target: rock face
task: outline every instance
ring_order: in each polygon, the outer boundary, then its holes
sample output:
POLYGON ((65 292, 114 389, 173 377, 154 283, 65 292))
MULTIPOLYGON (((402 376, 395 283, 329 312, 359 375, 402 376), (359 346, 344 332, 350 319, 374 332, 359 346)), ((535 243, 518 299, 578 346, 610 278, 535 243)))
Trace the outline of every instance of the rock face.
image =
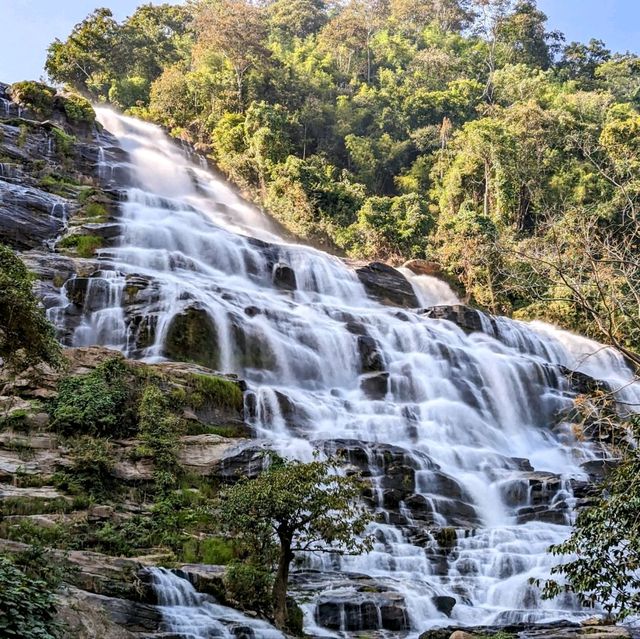
POLYGON ((419 303, 411 285, 401 273, 392 267, 380 262, 374 262, 356 269, 356 273, 369 295, 385 304, 409 308, 417 308, 419 303))

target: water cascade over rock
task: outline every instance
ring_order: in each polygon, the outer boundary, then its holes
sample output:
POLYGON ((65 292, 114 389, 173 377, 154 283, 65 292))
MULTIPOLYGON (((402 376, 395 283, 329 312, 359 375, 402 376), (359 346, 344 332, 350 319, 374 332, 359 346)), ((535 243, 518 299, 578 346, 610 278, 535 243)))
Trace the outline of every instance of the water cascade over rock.
MULTIPOLYGON (((574 508, 589 478, 587 468, 604 455, 597 444, 578 440, 563 417, 577 392, 568 372, 578 369, 637 401, 640 395, 622 358, 598 345, 541 324, 527 325, 449 306, 421 311, 406 306, 456 304, 456 297, 447 286, 430 277, 375 267, 360 275, 334 256, 284 241, 266 217, 242 200, 200 160, 168 139, 157 127, 99 109, 99 119, 127 153, 130 160, 100 165, 104 175, 126 176, 117 240, 99 253, 100 268, 86 277, 68 280, 49 312, 70 345, 112 345, 135 357, 188 359, 244 378, 249 386, 245 397, 258 447, 267 444, 288 455, 310 460, 314 449, 345 455, 345 465, 362 473, 370 485, 365 498, 375 514, 373 552, 359 557, 312 556, 293 572, 293 589, 302 604, 307 632, 321 637, 359 631, 405 632, 415 636, 432 626, 497 624, 577 619, 583 614, 570 598, 544 602, 529 578, 544 577, 554 561, 545 550, 567 536, 574 508), (399 290, 378 291, 397 276, 403 283, 399 290)), ((175 618, 173 633, 187 616, 197 628, 204 608, 189 602, 176 577, 159 571, 157 578, 167 619, 175 618)), ((191 636, 227 636, 224 623, 218 632, 191 636)), ((209 621, 217 608, 208 607, 209 621)))

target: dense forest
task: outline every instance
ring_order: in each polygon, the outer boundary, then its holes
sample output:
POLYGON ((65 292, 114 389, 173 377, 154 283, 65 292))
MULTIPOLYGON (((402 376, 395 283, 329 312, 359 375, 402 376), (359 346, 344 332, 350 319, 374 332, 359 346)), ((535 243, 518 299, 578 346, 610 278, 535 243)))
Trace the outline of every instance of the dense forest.
POLYGON ((638 291, 633 282, 638 265, 632 257, 637 228, 640 58, 629 54, 614 54, 600 41, 565 44, 562 34, 547 29, 547 18, 531 0, 358 0, 338 4, 317 0, 275 0, 261 4, 238 0, 193 0, 185 6, 143 6, 120 24, 108 9, 98 9, 75 27, 68 39, 51 44, 45 69, 52 80, 168 128, 172 134, 197 144, 233 182, 299 237, 362 258, 393 261, 424 258, 434 263, 480 307, 521 318, 544 318, 616 344, 634 359, 640 328, 634 318, 638 291))

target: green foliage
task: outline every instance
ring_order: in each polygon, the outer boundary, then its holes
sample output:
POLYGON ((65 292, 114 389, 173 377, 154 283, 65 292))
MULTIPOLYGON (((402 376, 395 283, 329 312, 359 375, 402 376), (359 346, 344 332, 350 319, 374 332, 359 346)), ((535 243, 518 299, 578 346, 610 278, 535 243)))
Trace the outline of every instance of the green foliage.
POLYGON ((55 618, 57 611, 54 588, 46 580, 30 574, 19 566, 15 558, 3 553, 0 557, 0 636, 24 639, 55 639, 62 636, 62 629, 55 618))
POLYGON ((71 466, 64 474, 66 479, 61 478, 57 481, 59 487, 65 484, 66 489, 83 494, 87 494, 98 499, 107 497, 114 491, 115 481, 112 474, 114 463, 112 448, 108 441, 97 437, 84 436, 74 439, 69 442, 71 466))
POLYGON ((62 97, 62 107, 69 121, 73 124, 86 124, 90 125, 94 123, 96 118, 95 112, 89 101, 85 98, 79 95, 73 94, 69 94, 62 97))
POLYGON ((62 156, 67 156, 71 154, 73 146, 76 140, 74 136, 67 133, 59 127, 55 126, 51 128, 51 130, 55 143, 56 152, 62 156))
POLYGON ((552 568, 552 574, 560 576, 560 581, 550 580, 546 582, 543 593, 546 598, 552 598, 566 591, 575 593, 583 605, 588 607, 601 606, 612 620, 620 621, 640 613, 640 576, 637 569, 640 564, 640 521, 637 516, 640 511, 640 452, 636 445, 639 432, 638 419, 633 419, 631 426, 634 437, 632 444, 626 447, 622 461, 611 473, 605 482, 601 495, 595 504, 581 511, 578 515, 574 530, 568 540, 551 548, 554 555, 567 557, 566 561, 552 568))
POLYGON ((276 572, 273 583, 273 613, 276 624, 283 629, 287 624, 286 594, 290 564, 296 552, 331 551, 337 553, 360 553, 371 548, 371 538, 362 537, 371 518, 358 502, 360 483, 356 478, 340 476, 333 462, 317 460, 307 463, 285 459, 272 455, 268 466, 256 479, 241 481, 221 493, 220 517, 247 557, 243 566, 233 566, 230 574, 237 582, 237 590, 249 599, 265 597, 252 588, 259 586, 261 590, 267 586, 259 575, 276 572))
POLYGON ((108 437, 126 436, 135 430, 135 418, 134 399, 135 387, 132 383, 132 373, 121 358, 115 357, 102 363, 93 371, 83 375, 69 376, 62 379, 58 387, 58 395, 53 404, 51 413, 53 418, 52 427, 66 435, 88 435, 108 437))
POLYGON ((179 471, 176 454, 178 447, 178 437, 184 429, 183 421, 170 411, 168 402, 163 393, 159 388, 153 385, 149 385, 143 390, 138 409, 139 423, 139 435, 154 461, 154 474, 157 491, 162 492, 174 487, 179 471))
POLYGON ((173 134, 209 149, 221 171, 295 235, 312 242, 342 249, 355 258, 386 259, 398 264, 414 256, 437 261, 450 278, 460 284, 473 302, 492 311, 529 317, 542 310, 547 317, 632 351, 640 348, 630 311, 638 277, 629 270, 638 247, 619 239, 635 237, 639 201, 640 57, 612 53, 599 40, 560 47, 561 35, 551 30, 534 0, 421 0, 394 0, 387 4, 348 2, 338 6, 306 0, 253 3, 244 0, 196 1, 178 7, 145 5, 121 24, 104 8, 76 26, 68 40, 51 44, 46 66, 52 78, 100 99, 110 100, 168 127, 173 134), (609 319, 611 295, 624 299, 624 311, 609 319), (592 228, 592 235, 579 245, 575 229, 592 228), (591 289, 592 280, 606 282, 600 300, 591 289), (611 250, 612 227, 619 243, 611 250), (571 286, 558 286, 567 275, 571 286))
POLYGON ((182 549, 182 560, 188 563, 202 563, 212 565, 226 565, 231 563, 235 557, 235 549, 232 541, 218 537, 211 537, 203 539, 189 539, 184 545, 182 549))
POLYGON ((225 573, 224 582, 226 595, 240 607, 244 609, 257 611, 267 615, 271 614, 273 602, 272 593, 274 578, 272 571, 268 568, 251 563, 235 561, 228 566, 225 573))
POLYGON ((33 278, 22 261, 14 253, 10 248, 0 244, 0 357, 13 366, 23 366, 43 361, 57 366, 61 363, 60 348, 55 338, 54 330, 47 320, 44 313, 32 291, 33 278))
MULTIPOLYGON (((80 257, 89 258, 93 256, 98 249, 102 247, 103 243, 103 239, 100 236, 74 234, 65 236, 57 245, 62 248, 74 248, 80 257)), ((102 214, 102 209, 98 209, 99 213, 102 214)))
POLYGON ((39 82, 31 81, 25 81, 12 84, 10 90, 12 99, 21 106, 31 110, 40 117, 44 118, 50 116, 53 110, 54 102, 56 91, 52 88, 39 82))
POLYGON ((220 377, 211 375, 197 374, 190 374, 188 381, 191 391, 188 396, 188 400, 194 407, 198 408, 206 401, 211 403, 215 406, 238 410, 242 410, 244 403, 244 398, 243 393, 238 382, 220 377))

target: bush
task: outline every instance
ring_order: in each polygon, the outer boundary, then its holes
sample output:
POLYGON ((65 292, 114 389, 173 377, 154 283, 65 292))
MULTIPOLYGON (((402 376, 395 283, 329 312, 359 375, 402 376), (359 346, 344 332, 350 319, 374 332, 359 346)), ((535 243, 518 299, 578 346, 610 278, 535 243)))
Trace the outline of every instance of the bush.
POLYGON ((12 557, 5 555, 0 557, 0 637, 13 637, 21 639, 55 639, 61 636, 61 627, 55 620, 57 612, 55 595, 49 583, 43 579, 35 578, 20 568, 12 557))
POLYGON ((241 608, 261 612, 267 615, 272 614, 272 598, 273 576, 269 568, 237 561, 228 566, 224 577, 224 581, 228 597, 234 600, 241 608))
POLYGON ((235 557, 235 550, 232 541, 219 537, 212 537, 204 539, 190 539, 183 546, 181 559, 187 563, 202 563, 210 565, 226 565, 231 563, 235 557))
POLYGON ((52 414, 53 420, 52 425, 56 430, 66 435, 126 436, 135 432, 135 418, 134 405, 136 390, 133 375, 124 361, 118 357, 105 361, 89 374, 66 377, 58 385, 58 395, 53 405, 52 414))
POLYGON ((62 105, 69 122, 76 124, 93 124, 96 118, 95 111, 87 99, 75 94, 71 94, 63 97, 62 101, 62 105))
POLYGON ((62 239, 58 244, 59 247, 64 248, 73 248, 80 257, 88 258, 92 257, 103 244, 103 240, 101 237, 93 235, 88 235, 72 234, 62 239))
POLYGON ((53 88, 39 82, 31 81, 24 81, 15 83, 11 87, 10 92, 13 100, 21 106, 33 110, 38 116, 45 117, 52 114, 56 92, 53 88))
POLYGON ((22 261, 14 253, 11 249, 0 244, 0 357, 10 365, 21 366, 44 361, 56 366, 61 363, 60 346, 56 340, 53 326, 49 323, 32 290, 33 278, 22 261))
POLYGON ((104 498, 112 492, 114 487, 114 479, 112 475, 112 471, 114 464, 111 444, 103 439, 86 436, 72 441, 70 455, 72 464, 67 473, 71 479, 69 483, 70 488, 78 487, 97 498, 104 498))

